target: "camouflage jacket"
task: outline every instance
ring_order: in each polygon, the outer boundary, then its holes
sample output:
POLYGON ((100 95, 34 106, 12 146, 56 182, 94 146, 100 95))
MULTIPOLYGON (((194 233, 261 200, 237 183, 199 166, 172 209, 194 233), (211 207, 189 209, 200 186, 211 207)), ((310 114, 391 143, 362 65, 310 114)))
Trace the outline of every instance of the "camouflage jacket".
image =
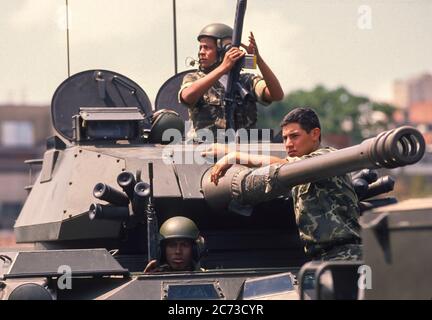
MULTIPOLYGON (((172 269, 170 265, 166 263, 164 263, 158 266, 153 269, 149 270, 148 273, 170 272, 179 272, 173 269, 172 269)), ((199 263, 194 263, 192 270, 183 270, 183 272, 194 271, 206 271, 206 269, 202 268, 199 263)))
MULTIPOLYGON (((336 246, 348 243, 360 243, 360 227, 358 220, 360 213, 358 205, 358 199, 351 182, 351 178, 347 175, 341 175, 318 181, 295 186, 292 190, 296 220, 299 230, 301 239, 305 242, 305 250, 311 257, 324 255, 328 250, 332 250, 336 246)), ((308 158, 324 154, 336 150, 328 147, 319 149, 309 154, 299 158, 287 158, 290 162, 308 158)))
MULTIPOLYGON (((360 244, 360 227, 358 221, 359 216, 358 199, 348 175, 341 175, 311 183, 298 185, 290 189, 293 197, 295 216, 301 240, 305 243, 305 251, 310 257, 320 259, 326 257, 328 252, 332 252, 331 258, 333 261, 338 254, 334 254, 336 248, 349 244, 360 244)), ((235 193, 242 197, 234 200, 244 205, 248 205, 270 200, 281 195, 288 195, 290 191, 279 183, 277 176, 281 164, 276 164, 251 171, 245 170, 241 175, 241 187, 239 183, 232 185, 235 193), (236 188, 241 188, 244 192, 236 192, 236 188)), ((328 147, 319 149, 305 156, 292 158, 287 157, 288 163, 324 154, 336 150, 328 147)), ((357 259, 359 254, 350 258, 357 259)))
MULTIPOLYGON (((200 98, 196 104, 188 106, 189 116, 193 123, 193 127, 194 131, 201 129, 210 129, 215 135, 217 129, 226 129, 225 110, 223 100, 225 93, 225 88, 220 79, 200 98)), ((235 123, 238 128, 252 128, 255 124, 257 120, 257 108, 256 103, 257 101, 264 105, 270 104, 263 99, 264 90, 266 86, 265 82, 261 76, 248 73, 242 73, 239 80, 242 85, 250 94, 250 96, 245 104, 240 108, 236 106, 235 115, 235 123)), ((181 91, 190 86, 196 81, 207 75, 201 71, 196 72, 189 73, 183 78, 183 82, 178 94, 179 102, 184 103, 181 98, 181 91)))

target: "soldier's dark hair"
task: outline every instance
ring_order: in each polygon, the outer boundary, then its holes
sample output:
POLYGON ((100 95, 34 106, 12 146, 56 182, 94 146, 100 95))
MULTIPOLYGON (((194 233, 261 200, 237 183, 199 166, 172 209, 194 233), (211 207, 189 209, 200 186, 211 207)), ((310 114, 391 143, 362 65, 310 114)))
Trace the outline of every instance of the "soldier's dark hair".
MULTIPOLYGON (((306 108, 300 107, 294 109, 284 116, 284 117, 280 124, 282 128, 288 124, 293 123, 298 123, 302 129, 309 133, 312 129, 317 128, 321 129, 319 119, 315 111, 310 108, 306 108)), ((320 136, 320 142, 321 140, 321 134, 320 136)))

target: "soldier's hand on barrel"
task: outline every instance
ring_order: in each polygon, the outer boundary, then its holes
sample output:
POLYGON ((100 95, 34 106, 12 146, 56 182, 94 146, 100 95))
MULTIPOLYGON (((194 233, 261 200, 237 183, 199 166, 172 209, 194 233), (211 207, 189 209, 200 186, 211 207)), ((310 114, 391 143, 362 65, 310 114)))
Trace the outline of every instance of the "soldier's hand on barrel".
POLYGON ((221 65, 227 72, 232 69, 232 68, 238 60, 242 58, 246 53, 238 48, 236 47, 231 47, 225 54, 223 61, 221 65))
POLYGON ((210 181, 217 185, 219 180, 234 163, 235 165, 235 153, 231 153, 226 155, 222 158, 213 166, 210 177, 210 181))

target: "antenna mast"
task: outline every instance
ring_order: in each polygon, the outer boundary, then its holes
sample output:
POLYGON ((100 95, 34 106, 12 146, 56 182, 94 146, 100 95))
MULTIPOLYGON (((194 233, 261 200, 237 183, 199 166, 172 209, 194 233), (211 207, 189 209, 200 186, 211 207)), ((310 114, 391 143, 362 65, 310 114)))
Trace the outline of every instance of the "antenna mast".
POLYGON ((179 73, 178 72, 177 59, 177 37, 176 18, 176 0, 173 0, 173 24, 174 42, 174 60, 175 74, 179 73))
POLYGON ((70 56, 69 39, 69 25, 68 8, 69 8, 68 4, 68 0, 66 0, 66 31, 67 49, 67 65, 68 77, 70 77, 70 56))

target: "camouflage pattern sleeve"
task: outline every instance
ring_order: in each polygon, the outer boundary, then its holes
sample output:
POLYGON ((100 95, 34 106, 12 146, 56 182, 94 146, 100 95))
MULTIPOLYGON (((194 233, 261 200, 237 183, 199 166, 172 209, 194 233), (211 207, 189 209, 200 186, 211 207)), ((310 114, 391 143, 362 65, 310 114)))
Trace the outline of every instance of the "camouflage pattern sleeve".
POLYGON ((245 171, 241 180, 242 198, 236 199, 243 204, 252 205, 277 198, 278 197, 290 195, 291 189, 283 187, 274 177, 278 175, 277 174, 281 164, 275 164, 267 166, 258 169, 245 171))
POLYGON ((240 79, 240 81, 244 87, 246 89, 251 93, 256 101, 265 106, 269 105, 271 102, 265 100, 264 97, 264 91, 267 86, 264 79, 260 75, 249 73, 242 73, 240 79))
POLYGON ((262 77, 258 76, 257 76, 253 78, 253 88, 256 96, 259 103, 265 106, 267 106, 271 104, 272 103, 264 99, 264 90, 266 89, 267 85, 265 81, 262 77))
POLYGON ((181 96, 181 93, 184 89, 189 87, 196 81, 202 77, 200 73, 198 72, 191 72, 193 73, 188 73, 184 76, 183 81, 178 93, 178 99, 179 103, 182 103, 188 105, 182 100, 181 96))

